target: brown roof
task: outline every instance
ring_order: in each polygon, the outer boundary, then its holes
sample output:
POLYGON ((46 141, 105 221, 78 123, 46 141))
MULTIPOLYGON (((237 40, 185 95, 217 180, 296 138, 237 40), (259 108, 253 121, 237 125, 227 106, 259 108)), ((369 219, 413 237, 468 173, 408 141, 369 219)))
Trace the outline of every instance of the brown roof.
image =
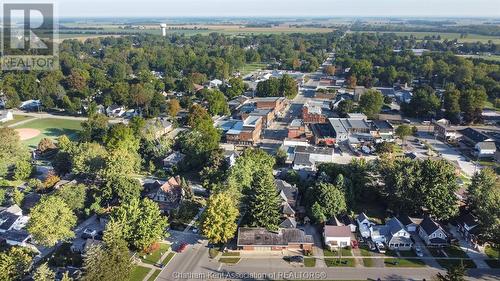
POLYGON ((351 235, 351 230, 349 226, 339 226, 325 225, 324 228, 324 232, 326 237, 350 237, 351 235))
POLYGON ((313 239, 311 235, 306 235, 303 230, 294 228, 280 229, 276 232, 271 232, 264 228, 260 228, 240 227, 238 230, 238 234, 237 245, 240 246, 286 246, 289 244, 313 244, 313 239))
POLYGON ((180 184, 181 186, 180 179, 177 175, 177 177, 172 177, 167 180, 160 188, 166 193, 175 192, 175 190, 179 190, 181 189, 180 184))

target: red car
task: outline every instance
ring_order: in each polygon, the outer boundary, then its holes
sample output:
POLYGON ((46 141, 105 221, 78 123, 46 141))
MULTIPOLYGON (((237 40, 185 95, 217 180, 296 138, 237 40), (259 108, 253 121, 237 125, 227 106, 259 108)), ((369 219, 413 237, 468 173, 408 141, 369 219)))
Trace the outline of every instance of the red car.
POLYGON ((188 245, 187 243, 183 243, 178 247, 177 252, 181 253, 185 251, 188 245))
POLYGON ((358 241, 354 240, 351 241, 352 248, 357 249, 359 246, 358 241))

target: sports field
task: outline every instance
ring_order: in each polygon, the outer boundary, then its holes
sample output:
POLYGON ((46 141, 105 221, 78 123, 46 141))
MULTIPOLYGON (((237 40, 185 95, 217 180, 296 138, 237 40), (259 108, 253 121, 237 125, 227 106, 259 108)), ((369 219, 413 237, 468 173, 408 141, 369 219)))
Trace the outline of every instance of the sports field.
POLYGON ((14 127, 18 132, 20 136, 22 141, 31 147, 36 147, 42 138, 48 138, 55 139, 60 136, 65 134, 72 139, 76 139, 79 131, 81 130, 81 120, 71 120, 51 118, 43 118, 41 119, 35 119, 21 125, 14 127))

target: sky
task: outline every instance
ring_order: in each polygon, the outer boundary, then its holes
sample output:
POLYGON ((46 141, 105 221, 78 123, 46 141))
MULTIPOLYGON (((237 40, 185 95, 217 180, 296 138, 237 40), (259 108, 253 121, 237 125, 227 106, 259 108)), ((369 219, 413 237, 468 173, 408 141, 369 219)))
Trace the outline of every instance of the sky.
POLYGON ((57 4, 59 17, 108 17, 112 16, 119 17, 131 16, 140 17, 181 17, 185 16, 224 17, 233 17, 308 16, 401 16, 426 17, 500 17, 500 0, 134 0, 53 0, 57 4))

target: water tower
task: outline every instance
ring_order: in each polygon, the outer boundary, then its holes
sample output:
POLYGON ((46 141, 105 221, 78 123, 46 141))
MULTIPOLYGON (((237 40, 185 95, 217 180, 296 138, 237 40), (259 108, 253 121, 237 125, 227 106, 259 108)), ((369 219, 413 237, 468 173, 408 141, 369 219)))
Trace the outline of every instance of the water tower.
POLYGON ((166 36, 167 24, 164 23, 160 24, 160 25, 162 33, 162 36, 166 37, 164 36, 166 36))

